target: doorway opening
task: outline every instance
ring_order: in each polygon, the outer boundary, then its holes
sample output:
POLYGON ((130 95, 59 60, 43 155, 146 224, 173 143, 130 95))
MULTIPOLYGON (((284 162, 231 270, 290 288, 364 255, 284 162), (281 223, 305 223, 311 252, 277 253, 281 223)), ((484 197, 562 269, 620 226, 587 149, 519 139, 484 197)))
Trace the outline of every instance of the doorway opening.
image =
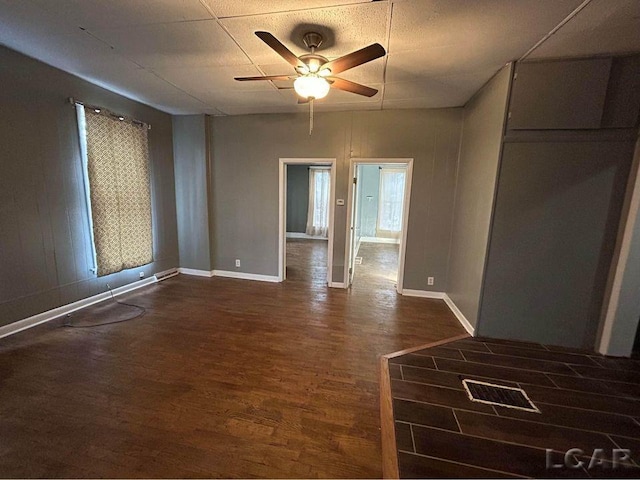
POLYGON ((279 281, 290 280, 306 284, 325 285, 331 286, 333 255, 335 183, 336 160, 323 158, 281 158, 279 166, 279 281))
POLYGON ((345 275, 347 288, 354 285, 359 288, 394 289, 401 294, 404 271, 406 238, 412 173, 413 159, 352 159, 350 170, 353 181, 349 194, 349 217, 347 235, 347 249, 345 257, 345 275))

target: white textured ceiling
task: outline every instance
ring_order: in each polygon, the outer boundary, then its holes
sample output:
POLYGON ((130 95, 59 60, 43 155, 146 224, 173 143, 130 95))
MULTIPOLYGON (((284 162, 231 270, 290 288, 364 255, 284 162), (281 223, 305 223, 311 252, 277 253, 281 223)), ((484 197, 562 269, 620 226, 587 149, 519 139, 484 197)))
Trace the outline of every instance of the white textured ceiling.
MULTIPOLYGON (((582 4, 581 0, 273 0, 0 0, 0 43, 114 91, 174 114, 198 113, 235 114, 304 111, 309 107, 298 105, 289 82, 235 82, 232 77, 294 73, 291 67, 253 34, 257 29, 271 32, 296 54, 306 53, 301 38, 305 31, 318 30, 328 39, 319 53, 332 59, 376 42, 385 47, 389 55, 343 73, 339 76, 380 90, 372 99, 332 89, 328 97, 315 103, 318 110, 349 110, 395 108, 436 108, 463 105, 503 64, 519 58, 582 4)), ((640 0, 593 0, 530 55, 531 59, 640 51, 640 0)))

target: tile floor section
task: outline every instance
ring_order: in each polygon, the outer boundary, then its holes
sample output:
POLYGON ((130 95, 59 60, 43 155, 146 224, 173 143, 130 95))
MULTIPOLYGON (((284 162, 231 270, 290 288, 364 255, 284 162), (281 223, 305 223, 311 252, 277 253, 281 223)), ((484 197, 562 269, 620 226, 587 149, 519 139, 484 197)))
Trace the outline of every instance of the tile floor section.
POLYGON ((400 474, 401 478, 434 477, 446 478, 467 477, 534 477, 539 478, 640 477, 640 360, 601 357, 591 353, 520 342, 469 338, 426 349, 391 359, 389 363, 400 474), (522 387, 542 413, 533 413, 469 401, 461 382, 462 378, 478 379, 498 384, 522 387), (631 460, 623 461, 624 449, 628 450, 631 460), (615 456, 621 460, 614 468, 615 456))

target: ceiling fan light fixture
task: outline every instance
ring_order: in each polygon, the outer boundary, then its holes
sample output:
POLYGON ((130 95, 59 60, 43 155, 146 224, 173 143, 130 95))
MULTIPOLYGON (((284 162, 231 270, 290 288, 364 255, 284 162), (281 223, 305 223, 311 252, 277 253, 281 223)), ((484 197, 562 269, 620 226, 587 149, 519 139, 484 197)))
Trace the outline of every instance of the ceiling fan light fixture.
POLYGON ((294 88, 297 94, 301 97, 307 99, 311 98, 316 99, 322 99, 329 93, 330 86, 327 80, 315 74, 311 74, 299 77, 294 82, 294 88))

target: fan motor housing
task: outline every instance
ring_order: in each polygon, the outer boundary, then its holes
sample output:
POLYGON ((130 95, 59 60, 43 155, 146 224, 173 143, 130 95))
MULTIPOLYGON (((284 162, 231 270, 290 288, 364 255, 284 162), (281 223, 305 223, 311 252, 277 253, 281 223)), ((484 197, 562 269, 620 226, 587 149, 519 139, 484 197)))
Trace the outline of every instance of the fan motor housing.
POLYGON ((319 48, 322 43, 323 43, 323 39, 322 35, 316 32, 307 32, 303 37, 303 41, 307 47, 313 50, 319 48))

